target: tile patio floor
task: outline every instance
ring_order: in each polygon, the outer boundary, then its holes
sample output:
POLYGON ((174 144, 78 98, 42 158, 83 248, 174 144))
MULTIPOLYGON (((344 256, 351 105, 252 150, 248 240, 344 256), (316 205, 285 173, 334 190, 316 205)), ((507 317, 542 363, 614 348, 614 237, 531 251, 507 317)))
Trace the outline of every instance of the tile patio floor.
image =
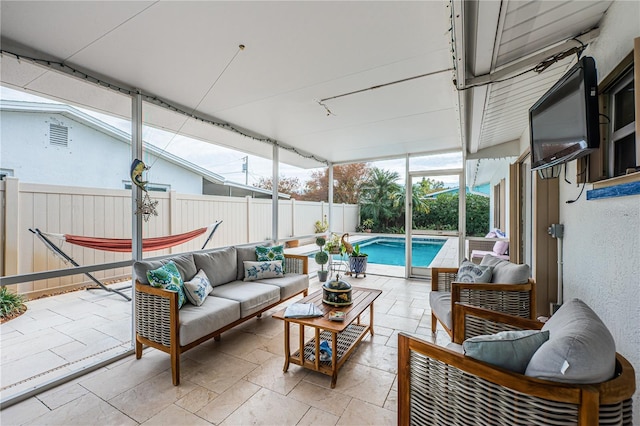
MULTIPOLYGON (((181 358, 181 385, 176 387, 171 384, 170 361, 168 354, 148 348, 140 361, 131 355, 72 381, 0 411, 1 425, 161 425, 240 425, 251 424, 274 425, 396 425, 397 396, 397 334, 401 331, 417 334, 428 340, 445 345, 450 341, 443 329, 432 335, 428 296, 431 282, 369 273, 366 278, 347 278, 353 285, 383 290, 382 295, 375 302, 375 335, 366 337, 340 371, 335 389, 330 389, 330 377, 291 365, 287 373, 283 373, 283 323, 270 316, 283 305, 224 334, 220 342, 210 341, 183 354, 181 358)), ((130 346, 130 325, 131 305, 119 296, 101 291, 79 291, 32 301, 26 314, 0 326, 2 398, 95 362, 126 351, 130 346), (41 372, 54 369, 48 375, 41 372)), ((320 283, 313 277, 310 292, 320 288, 320 283)), ((452 251, 445 250, 442 255, 451 256, 452 251)))

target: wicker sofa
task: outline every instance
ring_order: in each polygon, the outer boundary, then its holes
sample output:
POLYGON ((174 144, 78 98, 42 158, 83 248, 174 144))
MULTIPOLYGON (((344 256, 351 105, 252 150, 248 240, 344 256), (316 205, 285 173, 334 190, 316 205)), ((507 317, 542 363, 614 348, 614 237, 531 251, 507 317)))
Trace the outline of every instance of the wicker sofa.
POLYGON ((309 283, 308 270, 308 260, 307 256, 285 255, 283 276, 273 278, 245 277, 245 262, 257 261, 256 245, 225 248, 182 254, 153 261, 140 261, 133 264, 136 277, 135 294, 136 358, 141 359, 143 345, 148 345, 171 355, 172 380, 174 385, 178 385, 180 380, 180 354, 212 338, 218 340, 223 332, 254 317, 260 317, 263 312, 298 294, 307 295, 309 283), (151 286, 147 278, 147 272, 166 265, 170 260, 174 263, 183 281, 189 281, 201 270, 205 273, 212 288, 200 306, 187 303, 179 308, 179 293, 151 286))
MULTIPOLYGON (((461 343, 455 336, 456 322, 456 312, 458 304, 468 304, 529 319, 534 319, 536 314, 535 303, 536 299, 534 279, 529 278, 529 265, 519 265, 491 256, 486 256, 480 265, 492 268, 491 282, 486 283, 472 282, 459 282, 459 268, 432 268, 432 287, 429 299, 432 318, 432 332, 435 332, 438 320, 454 341, 461 343)), ((477 330, 480 335, 483 330, 477 330)))
MULTIPOLYGON (((487 323, 482 328, 497 332, 507 330, 547 330, 549 338, 532 355, 524 373, 516 372, 464 354, 461 346, 453 343, 446 348, 403 333, 399 333, 398 401, 398 424, 451 425, 596 425, 601 424, 632 425, 632 397, 635 391, 635 372, 630 363, 622 356, 616 353, 612 338, 601 338, 602 325, 593 327, 584 319, 588 316, 578 310, 577 315, 565 315, 552 323, 553 318, 544 326, 540 322, 467 305, 460 305, 457 331, 467 339, 474 337, 473 327, 466 327, 471 323, 487 323), (600 380, 595 377, 607 377, 600 380)), ((564 306, 553 316, 560 314, 564 306)))

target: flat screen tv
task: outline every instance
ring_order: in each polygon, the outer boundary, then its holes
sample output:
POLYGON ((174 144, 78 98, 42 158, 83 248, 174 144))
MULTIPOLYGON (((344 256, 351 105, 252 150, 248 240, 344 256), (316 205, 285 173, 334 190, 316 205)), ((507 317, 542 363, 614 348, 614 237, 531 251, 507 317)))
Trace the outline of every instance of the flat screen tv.
POLYGON ((529 109, 530 138, 532 161, 532 170, 542 169, 566 162, 586 155, 598 149, 599 145, 599 117, 597 87, 597 76, 595 62, 592 57, 584 57, 575 65, 529 109))

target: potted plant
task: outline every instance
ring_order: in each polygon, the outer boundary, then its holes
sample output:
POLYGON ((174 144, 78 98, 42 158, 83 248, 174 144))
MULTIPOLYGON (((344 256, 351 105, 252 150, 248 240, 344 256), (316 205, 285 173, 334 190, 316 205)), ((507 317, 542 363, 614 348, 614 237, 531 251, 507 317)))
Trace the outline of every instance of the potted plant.
POLYGON ((374 222, 371 218, 368 218, 362 221, 362 229, 365 231, 363 232, 371 233, 374 222))
POLYGON ((324 269, 324 265, 328 263, 329 259, 329 255, 323 248, 326 243, 325 237, 316 237, 316 245, 318 245, 320 249, 318 253, 315 254, 315 262, 321 266, 321 270, 316 273, 320 282, 326 282, 328 277, 328 271, 324 269))
POLYGON ((322 222, 321 220, 317 220, 314 225, 315 234, 316 233, 323 233, 327 231, 328 227, 328 223, 326 215, 324 215, 322 222))
POLYGON ((340 254, 342 249, 342 244, 341 244, 339 235, 335 234, 332 234, 330 240, 326 243, 325 250, 329 252, 331 254, 340 254))
POLYGON ((365 253, 360 251, 360 245, 356 244, 352 252, 349 257, 349 267, 351 275, 355 274, 356 279, 361 272, 366 278, 366 271, 368 255, 365 253))

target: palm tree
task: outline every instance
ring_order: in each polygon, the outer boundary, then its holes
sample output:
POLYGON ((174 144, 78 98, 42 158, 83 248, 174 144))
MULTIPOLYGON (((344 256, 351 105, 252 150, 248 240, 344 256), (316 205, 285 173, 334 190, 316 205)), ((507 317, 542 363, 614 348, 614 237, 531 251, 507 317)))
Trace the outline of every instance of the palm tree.
MULTIPOLYGON (((414 184, 412 187, 412 210, 414 215, 413 222, 415 222, 415 214, 420 213, 429 214, 429 206, 425 199, 425 194, 420 184, 414 184)), ((404 220, 403 216, 405 213, 406 186, 403 186, 394 196, 393 202, 396 209, 396 213, 399 221, 402 222, 398 226, 404 225, 404 220)))
POLYGON ((400 177, 398 173, 377 168, 373 168, 371 172, 369 179, 363 184, 362 188, 360 205, 361 207, 361 217, 373 219, 374 223, 384 229, 398 216, 398 212, 394 207, 394 200, 401 188, 396 182, 400 177))

